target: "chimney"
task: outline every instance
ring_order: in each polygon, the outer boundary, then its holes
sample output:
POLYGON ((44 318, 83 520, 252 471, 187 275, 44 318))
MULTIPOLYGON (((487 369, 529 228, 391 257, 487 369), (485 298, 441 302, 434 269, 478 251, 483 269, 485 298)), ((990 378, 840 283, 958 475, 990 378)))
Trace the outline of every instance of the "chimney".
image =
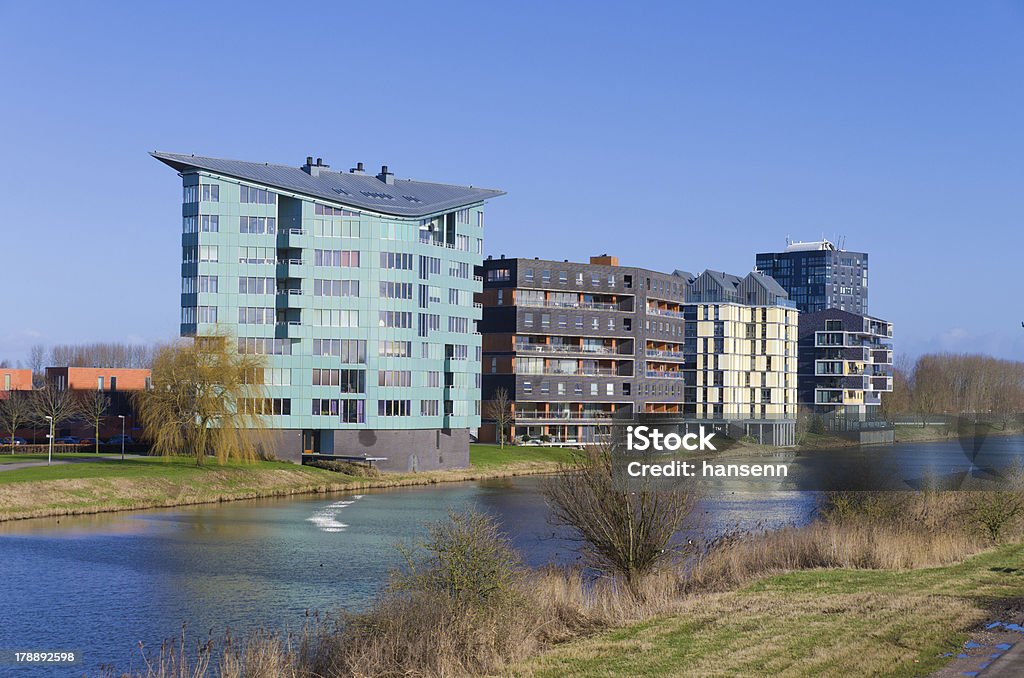
POLYGON ((325 170, 329 169, 329 165, 324 164, 321 158, 317 157, 314 165, 313 156, 307 156, 306 162, 301 169, 313 177, 318 177, 321 170, 325 170))
POLYGON ((387 165, 382 165, 381 171, 377 176, 378 179, 387 184, 392 185, 394 184, 394 174, 389 172, 387 165))
POLYGON ((363 175, 365 174, 363 162, 357 162, 356 167, 350 169, 349 172, 353 174, 363 175))

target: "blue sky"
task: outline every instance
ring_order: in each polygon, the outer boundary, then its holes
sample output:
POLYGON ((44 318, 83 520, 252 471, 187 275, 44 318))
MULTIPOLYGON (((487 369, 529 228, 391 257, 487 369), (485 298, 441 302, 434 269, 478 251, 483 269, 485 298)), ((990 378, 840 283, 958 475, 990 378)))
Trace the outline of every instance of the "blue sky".
POLYGON ((897 349, 912 355, 934 350, 981 351, 1024 360, 1020 275, 1024 235, 1024 2, 914 2, 448 3, 245 3, 41 3, 0 1, 0 59, 5 68, 0 109, 0 248, 0 359, 25 359, 30 344, 173 338, 179 317, 180 184, 173 172, 146 155, 154 149, 299 165, 310 154, 338 167, 388 165, 398 176, 500 188, 509 192, 489 208, 486 246, 489 253, 577 260, 608 251, 624 263, 663 270, 716 268, 741 273, 751 270, 755 252, 784 247, 785 240, 845 236, 848 248, 871 252, 870 311, 896 323, 897 349))

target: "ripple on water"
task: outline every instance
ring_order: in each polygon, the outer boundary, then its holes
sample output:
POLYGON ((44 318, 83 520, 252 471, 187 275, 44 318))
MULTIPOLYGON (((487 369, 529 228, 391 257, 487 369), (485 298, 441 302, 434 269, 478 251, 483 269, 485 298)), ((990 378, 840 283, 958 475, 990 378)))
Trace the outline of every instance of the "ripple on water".
POLYGON ((343 532, 349 525, 340 521, 338 518, 341 511, 363 497, 361 495, 356 495, 349 499, 334 502, 317 511, 306 520, 311 522, 324 532, 343 532))

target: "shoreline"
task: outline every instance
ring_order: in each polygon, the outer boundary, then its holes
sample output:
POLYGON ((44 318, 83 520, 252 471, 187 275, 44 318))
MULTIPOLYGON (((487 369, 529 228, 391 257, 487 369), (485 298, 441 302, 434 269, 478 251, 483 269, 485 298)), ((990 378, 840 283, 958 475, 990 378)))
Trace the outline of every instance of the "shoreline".
MULTIPOLYGON (((368 478, 345 476, 346 480, 304 485, 271 487, 264 490, 247 490, 234 493, 228 491, 200 496, 182 496, 171 500, 140 499, 129 504, 103 503, 77 507, 60 507, 54 506, 16 511, 8 514, 0 506, 0 523, 35 519, 163 509, 250 500, 355 492, 363 490, 413 487, 539 475, 548 475, 558 472, 558 463, 542 464, 534 461, 521 464, 512 463, 505 467, 492 469, 461 469, 424 472, 416 475, 398 474, 394 477, 368 478)), ((36 485, 37 489, 61 491, 56 484, 81 485, 83 481, 60 479, 56 480, 28 481, 23 485, 36 485)), ((137 482, 133 479, 126 481, 119 479, 87 479, 107 481, 96 485, 107 484, 112 480, 116 482, 137 482)), ((0 485, 0 498, 2 498, 4 485, 0 485)))

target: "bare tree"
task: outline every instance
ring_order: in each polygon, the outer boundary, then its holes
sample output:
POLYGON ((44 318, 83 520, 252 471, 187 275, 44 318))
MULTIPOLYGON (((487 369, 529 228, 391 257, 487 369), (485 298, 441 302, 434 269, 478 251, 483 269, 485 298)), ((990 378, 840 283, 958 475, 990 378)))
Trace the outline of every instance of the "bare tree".
POLYGON ((267 400, 263 386, 251 384, 251 375, 264 372, 265 362, 263 356, 239 354, 227 336, 211 336, 166 346, 157 353, 152 366, 152 388, 134 393, 134 400, 141 424, 156 453, 166 455, 186 454, 195 457, 197 465, 202 465, 207 455, 213 453, 220 462, 230 459, 254 460, 267 449, 267 425, 264 415, 273 414, 271 401, 267 400))
POLYGON ((75 419, 79 414, 76 402, 70 391, 57 389, 53 385, 49 385, 44 388, 33 390, 30 397, 32 419, 39 425, 49 427, 51 418, 54 432, 63 423, 75 419))
POLYGON ((76 403, 80 416, 93 427, 94 435, 95 454, 99 452, 99 444, 100 438, 99 433, 101 425, 105 419, 110 406, 110 398, 100 390, 79 392, 76 403))
POLYGON ((14 440, 18 430, 31 422, 32 411, 28 397, 20 391, 9 391, 6 398, 0 399, 0 424, 10 441, 11 453, 14 453, 14 440))
POLYGON ((510 427, 514 420, 512 408, 512 400, 506 388, 498 388, 494 393, 491 400, 487 402, 485 415, 489 418, 495 420, 496 436, 502 449, 504 448, 506 430, 510 427))
POLYGON ((36 344, 30 347, 29 358, 29 366, 32 371, 33 387, 38 388, 42 387, 45 381, 45 375, 46 349, 44 345, 40 344, 36 344))
POLYGON ((565 468, 563 472, 542 482, 542 492, 549 506, 553 522, 571 528, 581 546, 579 551, 589 565, 602 572, 619 576, 634 590, 638 580, 687 547, 676 536, 692 515, 696 500, 693 493, 670 487, 656 488, 650 480, 635 480, 636 484, 628 488, 619 486, 614 477, 614 451, 611 445, 599 445, 579 454, 577 465, 565 468))

